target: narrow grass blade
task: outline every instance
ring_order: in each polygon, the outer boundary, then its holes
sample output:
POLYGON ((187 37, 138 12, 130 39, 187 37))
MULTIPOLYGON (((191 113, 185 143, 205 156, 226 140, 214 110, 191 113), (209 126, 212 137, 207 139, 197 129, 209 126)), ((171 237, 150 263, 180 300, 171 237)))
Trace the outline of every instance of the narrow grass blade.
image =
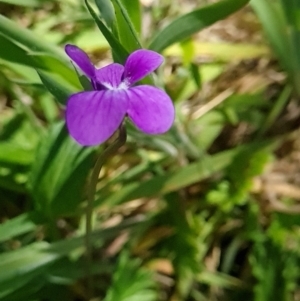
MULTIPOLYGON (((119 38, 121 43, 127 50, 127 51, 131 52, 139 48, 142 48, 139 38, 134 25, 128 12, 125 6, 120 0, 112 0, 113 4, 114 4, 117 22, 118 28, 119 38)), ((135 3, 138 1, 134 0, 130 0, 133 2, 131 3, 135 3)), ((133 10, 130 11, 133 12, 133 10)))
POLYGON ((251 5, 258 16, 269 39, 271 44, 281 63, 286 70, 291 74, 293 73, 292 52, 292 48, 291 44, 287 30, 286 23, 283 13, 280 9, 276 3, 265 0, 252 0, 251 5))
POLYGON ((84 0, 88 10, 91 15, 96 23, 99 29, 111 47, 115 58, 117 62, 122 63, 125 61, 129 54, 111 32, 100 19, 94 11, 90 4, 89 4, 88 0, 84 0))
POLYGON ((265 122, 261 128, 258 134, 258 137, 261 137, 274 123, 291 96, 292 91, 292 87, 289 85, 287 85, 279 96, 272 108, 269 114, 266 118, 265 122))
POLYGON ((51 44, 46 42, 44 38, 39 37, 29 30, 25 28, 20 27, 19 25, 0 14, 0 35, 4 36, 12 41, 14 41, 24 46, 29 50, 33 52, 43 52, 48 53, 54 55, 59 58, 63 61, 67 62, 67 59, 62 50, 55 46, 51 44))
POLYGON ((68 98, 74 91, 62 84, 58 81, 52 76, 47 74, 47 73, 41 71, 37 71, 38 74, 44 86, 56 99, 60 104, 65 105, 68 98))
POLYGON ((210 5, 204 7, 197 10, 191 12, 180 17, 172 22, 160 32, 156 36, 150 44, 149 48, 158 52, 160 52, 169 46, 173 44, 183 40, 189 37, 193 34, 210 25, 224 18, 238 10, 247 4, 250 0, 223 0, 223 1, 210 5))
MULTIPOLYGON (((144 182, 137 182, 131 183, 125 186, 120 190, 114 193, 108 195, 106 199, 102 196, 101 201, 105 200, 105 204, 113 205, 144 197, 152 197, 165 194, 171 192, 176 191, 190 185, 209 177, 215 173, 220 171, 229 166, 235 155, 245 148, 250 147, 260 147, 264 148, 269 145, 273 147, 277 144, 273 141, 266 141, 264 142, 258 142, 238 148, 220 153, 210 157, 205 157, 206 164, 202 163, 203 158, 196 162, 186 166, 177 171, 158 176, 144 182)), ((100 200, 95 203, 99 205, 100 200)), ((104 190, 103 194, 105 194, 104 190)))
POLYGON ((35 202, 36 209, 46 216, 50 219, 60 215, 68 215, 74 213, 84 198, 84 190, 86 178, 92 163, 92 156, 93 148, 84 148, 76 143, 69 135, 63 123, 58 123, 51 128, 48 135, 42 141, 36 155, 36 159, 31 169, 28 186, 35 202))
POLYGON ((102 17, 108 26, 112 29, 114 25, 116 17, 115 18, 115 14, 113 6, 110 0, 95 0, 95 2, 100 12, 102 17))
POLYGON ((39 222, 43 222, 39 219, 39 214, 32 212, 28 212, 30 213, 25 213, 7 221, 1 224, 0 225, 0 242, 4 242, 5 241, 34 230, 37 226, 38 221, 39 222))
POLYGON ((0 0, 0 2, 6 3, 11 5, 15 5, 29 7, 37 7, 42 5, 44 1, 45 2, 47 1, 43 0, 21 0, 23 1, 17 0, 0 0))

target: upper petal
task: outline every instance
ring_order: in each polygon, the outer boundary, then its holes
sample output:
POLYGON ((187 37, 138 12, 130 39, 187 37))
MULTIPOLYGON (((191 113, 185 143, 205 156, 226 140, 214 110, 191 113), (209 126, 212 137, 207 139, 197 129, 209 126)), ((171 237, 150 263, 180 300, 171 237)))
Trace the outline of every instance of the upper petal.
POLYGON ((88 56, 83 50, 76 46, 75 45, 67 44, 65 47, 65 51, 67 54, 72 60, 89 78, 93 78, 95 75, 95 68, 93 64, 91 62, 88 56))
POLYGON ((128 89, 129 102, 128 111, 127 110, 128 115, 139 129, 144 132, 148 134, 161 134, 169 130, 173 123, 175 115, 174 107, 172 101, 166 93, 162 90, 152 86, 144 85, 139 86, 128 89))
POLYGON ((118 63, 114 63, 97 70, 96 71, 96 79, 98 83, 109 89, 116 88, 121 84, 122 76, 124 71, 124 67, 118 63))
POLYGON ((124 77, 125 81, 131 85, 140 80, 152 72, 160 66, 164 60, 163 56, 153 51, 144 49, 139 49, 130 54, 125 64, 124 77))
POLYGON ((81 145, 88 146, 100 144, 107 140, 118 128, 125 116, 127 110, 128 104, 127 98, 125 90, 116 91, 110 90, 100 91, 82 92, 71 95, 68 100, 66 110, 66 119, 67 127, 71 136, 81 145))

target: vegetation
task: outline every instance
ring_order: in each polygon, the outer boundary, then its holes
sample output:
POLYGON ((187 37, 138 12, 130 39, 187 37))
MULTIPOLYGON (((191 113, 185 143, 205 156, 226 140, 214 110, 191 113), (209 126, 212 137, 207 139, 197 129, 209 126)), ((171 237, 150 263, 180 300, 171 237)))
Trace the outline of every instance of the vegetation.
POLYGON ((0 0, 0 272, 0 301, 67 301, 84 300, 125 301, 215 301, 249 301, 299 301, 300 233, 299 127, 300 121, 300 62, 299 5, 293 0, 242 0, 197 1, 104 0, 0 0), (98 180, 92 214, 90 240, 86 234, 86 213, 89 179, 96 161, 114 144, 115 136, 100 146, 84 147, 76 143, 70 136, 65 125, 64 112, 67 99, 72 94, 88 88, 87 78, 79 73, 64 52, 66 43, 75 44, 86 51, 99 68, 113 62, 123 63, 130 53, 139 48, 151 49, 164 55, 165 63, 153 76, 149 76, 142 82, 164 88, 173 100, 176 112, 176 119, 170 131, 163 135, 151 136, 141 132, 126 119, 127 142, 112 155, 107 156, 98 180))

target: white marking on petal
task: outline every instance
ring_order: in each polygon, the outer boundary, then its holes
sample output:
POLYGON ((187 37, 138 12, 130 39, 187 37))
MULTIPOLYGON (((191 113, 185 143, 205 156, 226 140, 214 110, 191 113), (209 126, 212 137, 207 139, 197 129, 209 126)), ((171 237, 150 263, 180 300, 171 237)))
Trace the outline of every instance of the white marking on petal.
POLYGON ((118 87, 113 87, 110 83, 104 82, 102 83, 101 83, 106 89, 111 90, 126 90, 130 87, 129 86, 126 82, 121 82, 118 87))
POLYGON ((121 82, 119 86, 118 85, 117 90, 125 90, 129 88, 129 85, 124 81, 122 82, 121 82))
POLYGON ((110 90, 114 90, 115 88, 109 83, 103 82, 100 84, 106 88, 106 89, 110 90))

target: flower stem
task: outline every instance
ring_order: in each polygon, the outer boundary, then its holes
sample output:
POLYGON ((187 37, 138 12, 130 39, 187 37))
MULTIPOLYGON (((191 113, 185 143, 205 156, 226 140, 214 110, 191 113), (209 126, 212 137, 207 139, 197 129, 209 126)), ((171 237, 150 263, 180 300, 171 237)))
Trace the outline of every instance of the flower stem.
POLYGON ((88 190, 86 212, 85 242, 87 261, 87 280, 88 286, 87 290, 88 294, 88 301, 94 294, 94 287, 92 273, 91 269, 92 265, 92 244, 91 242, 92 224, 93 204, 94 202, 99 174, 103 165, 108 158, 112 155, 117 152, 119 148, 125 144, 127 136, 125 128, 122 123, 118 130, 119 131, 119 135, 117 139, 103 151, 103 153, 98 157, 91 174, 90 179, 88 185, 88 190))

